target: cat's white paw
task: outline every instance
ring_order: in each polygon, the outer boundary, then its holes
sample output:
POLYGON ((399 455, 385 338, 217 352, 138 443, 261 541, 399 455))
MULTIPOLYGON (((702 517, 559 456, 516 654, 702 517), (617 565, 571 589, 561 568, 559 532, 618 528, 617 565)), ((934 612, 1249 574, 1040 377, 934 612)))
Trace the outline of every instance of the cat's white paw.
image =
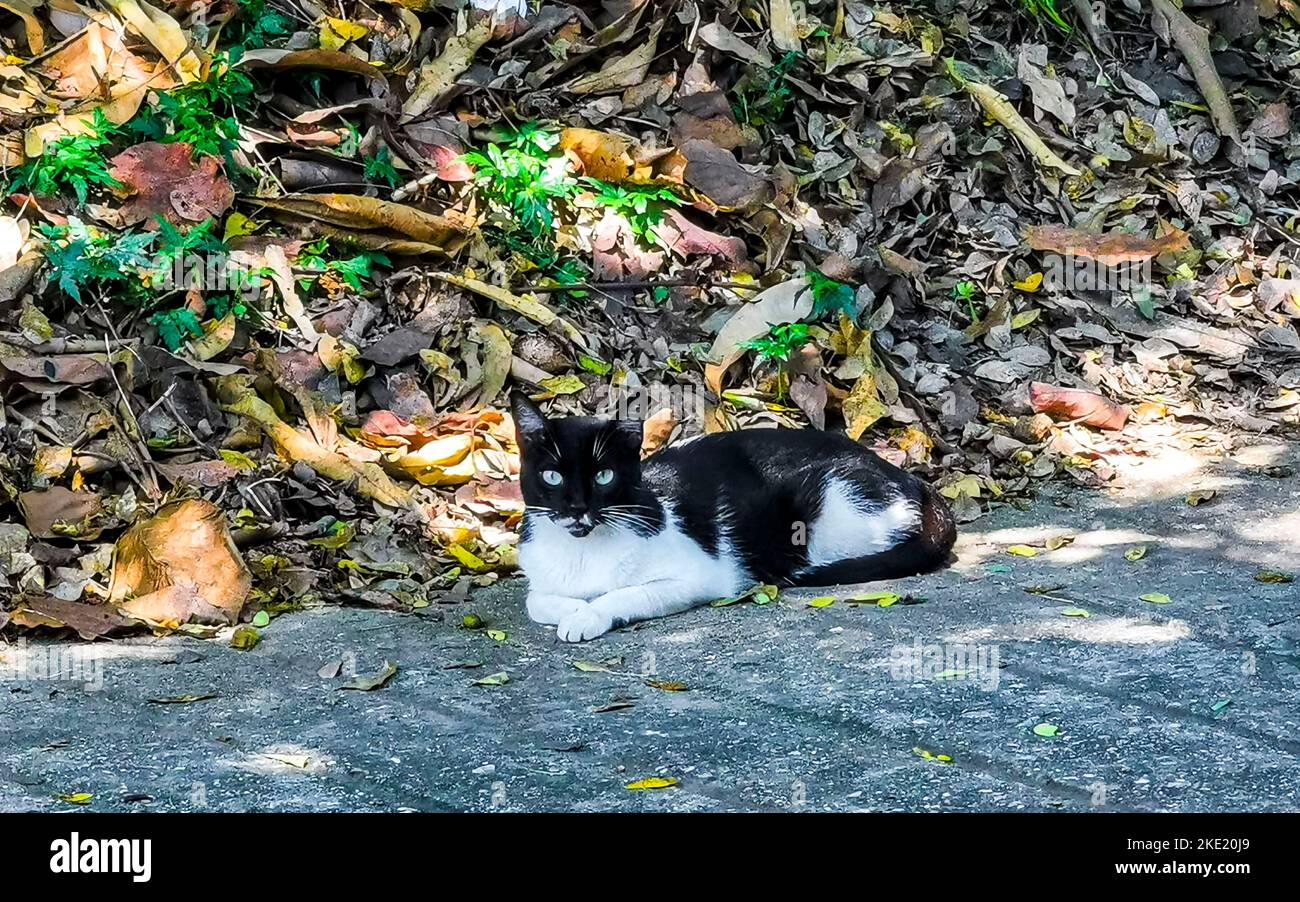
POLYGON ((566 596, 538 593, 528 593, 526 607, 530 619, 537 623, 545 625, 557 624, 568 615, 578 609, 586 606, 587 602, 581 599, 566 596))
POLYGON ((593 605, 588 604, 564 617, 557 624, 557 636, 562 640, 568 642, 578 642, 595 638, 608 632, 613 626, 613 619, 608 615, 603 613, 593 605))

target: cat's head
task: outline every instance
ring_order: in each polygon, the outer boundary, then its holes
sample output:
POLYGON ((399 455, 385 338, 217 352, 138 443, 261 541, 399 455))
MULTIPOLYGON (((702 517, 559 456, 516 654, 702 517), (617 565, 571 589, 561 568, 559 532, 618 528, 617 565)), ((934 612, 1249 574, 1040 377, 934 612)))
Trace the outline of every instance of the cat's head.
POLYGON ((512 394, 512 410, 521 456, 520 486, 527 508, 549 517, 577 537, 587 536, 598 524, 617 526, 620 514, 636 503, 641 484, 640 450, 643 428, 639 420, 605 420, 588 417, 548 417, 521 392, 512 394))

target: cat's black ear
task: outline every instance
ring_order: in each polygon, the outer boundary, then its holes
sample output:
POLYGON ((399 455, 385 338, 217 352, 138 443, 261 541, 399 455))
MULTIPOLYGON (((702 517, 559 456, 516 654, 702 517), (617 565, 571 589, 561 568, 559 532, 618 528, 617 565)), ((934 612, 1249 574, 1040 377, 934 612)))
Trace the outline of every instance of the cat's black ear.
POLYGON ((521 445, 527 441, 541 436, 545 430, 546 418, 540 409, 521 391, 516 390, 511 393, 511 405, 512 417, 515 422, 517 442, 521 445))
POLYGON ((632 419, 620 419, 612 421, 616 433, 623 448, 633 449, 639 453, 643 443, 644 427, 643 421, 632 419))

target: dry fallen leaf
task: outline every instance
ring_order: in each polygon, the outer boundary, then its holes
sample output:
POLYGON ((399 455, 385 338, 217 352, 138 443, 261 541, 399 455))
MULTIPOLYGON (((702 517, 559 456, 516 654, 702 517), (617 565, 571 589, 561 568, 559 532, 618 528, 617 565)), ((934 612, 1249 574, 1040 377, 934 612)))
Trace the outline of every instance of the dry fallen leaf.
POLYGON ((1075 420, 1084 424, 1112 430, 1123 429, 1130 412, 1128 407, 1119 405, 1094 392, 1075 389, 1062 388, 1034 381, 1030 386, 1030 400, 1034 410, 1062 419, 1075 420))
POLYGON ((813 303, 812 293, 807 290, 807 279, 795 278, 764 290, 749 302, 742 305, 720 330, 709 352, 710 359, 717 362, 705 366, 705 381, 710 390, 716 393, 720 392, 722 380, 728 368, 745 354, 744 343, 766 333, 771 325, 795 322, 805 317, 811 312, 813 303))
POLYGON ((209 501, 189 500, 166 505, 154 516, 133 526, 119 539, 114 550, 112 578, 109 589, 109 601, 128 614, 155 622, 183 622, 228 623, 237 619, 251 588, 252 578, 226 527, 224 513, 209 501))
POLYGON ((128 148, 111 159, 109 171, 111 176, 123 185, 122 194, 130 198, 122 210, 124 223, 128 225, 163 217, 174 224, 194 224, 223 214, 233 203, 235 195, 230 182, 221 171, 220 162, 212 156, 202 156, 196 162, 191 146, 182 142, 168 143, 146 142, 128 148))
POLYGON ((1095 260, 1107 266, 1117 266, 1127 263, 1143 262, 1159 255, 1176 252, 1189 246, 1188 233, 1174 228, 1155 238, 1124 232, 1093 233, 1053 224, 1027 226, 1024 230, 1025 239, 1031 248, 1056 254, 1095 260))
POLYGON ((341 690, 372 691, 386 685, 398 672, 399 668, 389 661, 385 660, 378 673, 367 675, 359 675, 337 688, 341 690))
POLYGON ((257 422, 289 458, 301 461, 328 478, 354 485, 360 492, 382 504, 397 508, 408 508, 411 504, 411 496, 407 490, 399 486, 376 464, 351 459, 335 451, 321 447, 316 441, 285 424, 276 414, 271 406, 256 396, 250 388, 236 391, 234 398, 224 407, 227 411, 249 417, 257 422))

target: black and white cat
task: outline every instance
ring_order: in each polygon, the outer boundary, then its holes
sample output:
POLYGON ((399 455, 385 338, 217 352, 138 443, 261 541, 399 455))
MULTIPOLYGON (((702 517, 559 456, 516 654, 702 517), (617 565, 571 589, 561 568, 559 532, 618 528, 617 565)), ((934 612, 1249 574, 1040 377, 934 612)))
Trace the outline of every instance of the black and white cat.
POLYGON ((811 430, 757 429, 707 435, 640 460, 641 422, 580 417, 548 418, 522 394, 514 395, 512 405, 521 455, 521 486, 526 508, 518 560, 529 582, 526 611, 535 622, 556 625, 559 639, 574 642, 595 638, 620 625, 679 612, 712 600, 733 596, 760 582, 799 586, 842 584, 915 575, 944 565, 957 534, 950 510, 932 486, 881 459, 843 434, 811 430))

